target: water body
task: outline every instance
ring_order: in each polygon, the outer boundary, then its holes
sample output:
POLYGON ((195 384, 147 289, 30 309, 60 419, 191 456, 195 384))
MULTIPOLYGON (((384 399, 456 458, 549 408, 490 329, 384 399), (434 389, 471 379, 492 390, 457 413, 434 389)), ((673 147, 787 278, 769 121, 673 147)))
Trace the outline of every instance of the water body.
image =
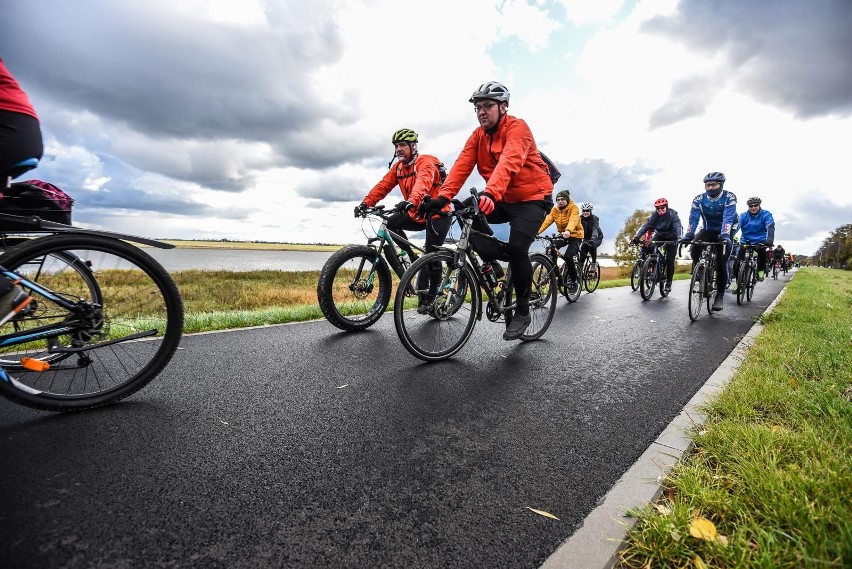
MULTIPOLYGON (((201 270, 222 270, 241 271, 264 270, 300 271, 320 270, 333 252, 273 251, 237 249, 205 249, 183 248, 168 249, 146 248, 145 250, 169 271, 196 269, 201 270)), ((599 259, 600 266, 616 266, 612 259, 599 259)))

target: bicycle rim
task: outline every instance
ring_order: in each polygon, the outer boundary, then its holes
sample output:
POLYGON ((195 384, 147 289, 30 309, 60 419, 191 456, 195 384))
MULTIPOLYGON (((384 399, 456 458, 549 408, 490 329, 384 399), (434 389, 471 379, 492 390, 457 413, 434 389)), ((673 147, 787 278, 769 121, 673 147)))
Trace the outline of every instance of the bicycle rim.
POLYGON ((596 262, 586 263, 586 269, 584 273, 585 288, 587 292, 592 293, 598 288, 600 280, 600 265, 596 262))
POLYGON ((704 298, 704 285, 702 277, 704 271, 702 265, 697 265, 694 269, 690 282, 690 289, 688 303, 689 316, 692 321, 696 321, 700 315, 704 298))
POLYGON ((747 288, 746 297, 749 302, 752 300, 753 295, 756 284, 756 272, 753 267, 749 267, 747 278, 745 281, 747 288))
MULTIPOLYGON (((582 283, 578 281, 577 286, 574 292, 571 292, 568 284, 570 281, 570 277, 567 270, 567 262, 574 262, 572 261, 567 261, 565 265, 563 265, 563 276, 565 283, 565 296, 568 301, 572 303, 577 301, 580 296, 582 288, 582 283)), ((583 277, 575 262, 575 270, 579 279, 583 277)))
POLYGON ((336 327, 346 331, 356 331, 365 329, 376 323, 384 313, 390 301, 392 283, 389 269, 383 258, 379 257, 374 249, 366 245, 356 245, 343 248, 332 255, 322 268, 317 287, 317 295, 320 308, 327 320, 336 327))
POLYGON ((551 323, 556 310, 557 290, 557 280, 552 262, 544 256, 539 254, 533 254, 531 258, 533 273, 529 310, 531 318, 531 323, 520 339, 524 341, 531 341, 540 338, 546 331, 551 323))
POLYGON ((742 305, 744 302, 747 294, 747 290, 750 284, 750 273, 748 263, 742 262, 739 272, 736 278, 737 286, 736 298, 738 305, 742 305))
POLYGON ((639 288, 640 277, 642 269, 642 262, 637 260, 634 264, 631 273, 631 287, 634 292, 639 288))
POLYGON ((650 255, 644 262, 641 270, 640 281, 640 294, 643 300, 646 301, 652 297, 656 283, 655 259, 650 255))
POLYGON ((480 306, 480 291, 472 270, 467 264, 456 266, 453 253, 446 251, 436 251, 422 256, 410 266, 401 279, 398 287, 394 305, 394 322, 397 333, 404 347, 414 356, 425 361, 435 361, 445 359, 455 354, 465 345, 473 331, 480 306), (406 304, 408 297, 404 291, 411 286, 416 293, 418 307, 409 308, 406 304))
POLYGON ((95 407, 127 397, 147 384, 167 365, 178 346, 182 334, 183 304, 174 281, 156 261, 137 247, 116 240, 95 236, 66 234, 39 238, 4 255, 3 265, 58 295, 91 309, 87 314, 70 312, 35 292, 29 310, 0 329, 2 335, 24 331, 34 334, 37 327, 66 323, 63 330, 48 338, 0 348, 3 365, 13 380, 0 383, 0 391, 13 401, 36 408, 57 411, 95 407), (86 280, 86 272, 72 266, 76 261, 71 259, 85 259, 88 272, 97 282, 97 293, 86 280), (33 371, 33 363, 48 364, 44 371, 33 371))

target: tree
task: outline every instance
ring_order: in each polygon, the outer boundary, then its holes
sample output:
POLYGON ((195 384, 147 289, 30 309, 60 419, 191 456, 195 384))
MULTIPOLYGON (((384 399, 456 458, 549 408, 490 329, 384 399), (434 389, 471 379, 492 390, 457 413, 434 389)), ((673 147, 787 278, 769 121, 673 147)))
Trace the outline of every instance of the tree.
POLYGON ((624 227, 617 235, 615 239, 613 260, 621 267, 630 267, 635 261, 637 257, 636 250, 630 247, 630 241, 653 212, 649 210, 635 210, 627 219, 624 227))
POLYGON ((830 266, 836 268, 852 269, 852 224, 845 224, 836 229, 825 239, 820 247, 811 258, 811 263, 820 266, 830 266))

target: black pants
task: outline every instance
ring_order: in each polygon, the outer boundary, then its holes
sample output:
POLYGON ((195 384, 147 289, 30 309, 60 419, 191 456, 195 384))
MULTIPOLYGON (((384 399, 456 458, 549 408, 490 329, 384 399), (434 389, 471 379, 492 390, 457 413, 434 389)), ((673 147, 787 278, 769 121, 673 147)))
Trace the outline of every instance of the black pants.
MULTIPOLYGON (((733 265, 733 273, 730 277, 734 279, 737 278, 740 264, 744 258, 746 251, 745 247, 741 246, 737 252, 736 259, 733 265)), ((762 247, 758 247, 756 250, 757 262, 757 270, 765 272, 763 268, 766 266, 767 258, 766 250, 762 247)))
POLYGON ((31 116, 9 111, 0 111, 0 172, 6 172, 9 168, 26 159, 33 158, 41 159, 43 152, 43 144, 39 121, 31 116))
POLYGON ((591 256, 592 262, 596 262, 597 249, 600 243, 589 241, 584 240, 580 247, 579 259, 581 270, 585 262, 586 256, 591 256))
MULTIPOLYGON (((727 261, 731 251, 725 251, 725 244, 719 236, 718 232, 708 232, 702 229, 695 236, 695 241, 717 242, 716 249, 716 269, 717 273, 716 277, 717 295, 723 295, 727 285, 727 261)), ((693 264, 693 271, 703 249, 703 246, 697 245, 692 245, 691 250, 691 256, 693 264)))
MULTIPOLYGON (((552 207, 552 203, 547 200, 512 203, 497 202, 495 208, 486 218, 489 224, 510 223, 510 229, 508 243, 505 252, 511 270, 512 282, 517 298, 517 312, 521 315, 528 315, 532 278, 532 266, 529 256, 529 250, 545 217, 552 207)), ((476 219, 472 228, 482 231, 488 231, 476 219)), ((496 256, 490 258, 487 254, 480 252, 484 259, 490 261, 497 260, 496 256)), ((469 203, 471 197, 464 203, 469 203)))
MULTIPOLYGON (((445 239, 451 225, 451 219, 447 217, 441 217, 433 219, 430 223, 428 228, 425 221, 421 222, 413 220, 406 212, 399 212, 390 217, 387 225, 388 229, 407 239, 406 230, 413 231, 421 231, 426 230, 425 245, 424 249, 426 253, 432 252, 438 247, 442 245, 445 239)), ((411 246, 404 242, 394 239, 401 248, 406 251, 412 261, 417 258, 411 246)))
MULTIPOLYGON (((567 270, 569 277, 572 281, 578 281, 578 277, 577 270, 573 262, 573 257, 579 254, 580 247, 583 240, 577 237, 569 237, 565 253, 567 260, 567 270)), ((582 271, 582 258, 580 261, 580 267, 582 271)))

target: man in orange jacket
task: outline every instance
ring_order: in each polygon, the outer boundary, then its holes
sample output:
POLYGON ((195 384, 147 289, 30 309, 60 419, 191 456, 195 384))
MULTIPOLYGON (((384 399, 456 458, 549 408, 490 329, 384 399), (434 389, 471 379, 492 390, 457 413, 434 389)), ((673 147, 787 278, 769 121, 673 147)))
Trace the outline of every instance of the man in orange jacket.
POLYGON ((517 306, 515 314, 502 337, 507 340, 513 340, 521 337, 531 321, 529 310, 532 276, 532 267, 529 257, 529 249, 544 218, 553 205, 552 198, 553 187, 546 164, 542 159, 530 129, 524 121, 507 114, 510 94, 505 86, 494 80, 481 85, 470 98, 480 126, 473 131, 455 162, 437 197, 425 206, 426 211, 440 211, 457 194, 475 167, 486 182, 485 190, 479 199, 479 207, 489 223, 510 223, 507 253, 514 288, 517 292, 517 306))

